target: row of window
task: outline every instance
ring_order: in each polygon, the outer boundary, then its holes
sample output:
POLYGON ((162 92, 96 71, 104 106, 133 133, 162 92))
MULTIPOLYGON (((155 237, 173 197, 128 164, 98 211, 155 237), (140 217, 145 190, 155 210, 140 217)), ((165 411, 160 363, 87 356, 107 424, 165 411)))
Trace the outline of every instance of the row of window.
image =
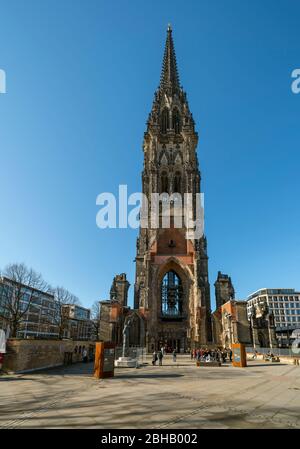
POLYGON ((278 296, 272 296, 274 297, 269 297, 269 301, 290 301, 292 300, 299 301, 299 296, 287 296, 281 297, 283 296, 276 297, 278 296))
MULTIPOLYGON (((270 312, 272 312, 276 315, 280 314, 283 315, 300 315, 300 308, 296 308, 292 309, 291 308, 287 308, 279 307, 281 308, 275 307, 274 309, 270 307, 270 312)), ((248 308, 248 314, 251 314, 251 308, 248 308)))
POLYGON ((295 309, 291 310, 291 309, 286 310, 280 309, 276 309, 275 311, 274 309, 274 314, 277 315, 281 314, 282 315, 300 315, 300 309, 295 309))
POLYGON ((257 302, 261 302, 269 300, 270 304, 273 301, 283 301, 287 302, 292 301, 299 301, 299 296, 274 296, 270 297, 265 297, 255 298, 248 301, 249 304, 256 304, 257 302))
POLYGON ((287 317, 283 319, 283 318, 281 319, 277 317, 275 317, 275 322, 278 323, 284 324, 284 322, 300 322, 300 317, 296 317, 295 316, 291 317, 287 317))
POLYGON ((271 303, 269 304, 270 308, 275 307, 273 308, 279 309, 277 308, 284 309, 300 309, 300 303, 271 303))

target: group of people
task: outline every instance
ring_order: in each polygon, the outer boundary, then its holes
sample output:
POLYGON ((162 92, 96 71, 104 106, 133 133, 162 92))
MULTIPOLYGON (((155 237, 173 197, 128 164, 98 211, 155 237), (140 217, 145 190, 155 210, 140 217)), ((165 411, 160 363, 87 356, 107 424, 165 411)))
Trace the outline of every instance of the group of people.
MULTIPOLYGON (((166 352, 165 348, 163 347, 161 347, 161 349, 157 351, 154 350, 153 354, 152 355, 152 365, 155 366, 157 361, 159 362, 159 366, 162 366, 163 358, 166 352)), ((172 352, 173 362, 176 362, 176 359, 177 353, 175 348, 172 352)))
POLYGON ((220 362, 225 363, 228 358, 231 363, 232 361, 232 350, 229 348, 217 348, 213 349, 203 348, 198 348, 200 349, 195 349, 191 350, 191 360, 195 359, 197 361, 205 361, 207 362, 212 361, 216 361, 220 362))
MULTIPOLYGON (((200 348, 198 349, 194 349, 190 351, 192 361, 193 360, 200 361, 204 361, 208 362, 213 361, 224 363, 228 360, 228 361, 232 362, 232 356, 233 354, 231 348, 216 348, 212 349, 204 348, 200 348)), ((154 367, 158 361, 159 366, 162 366, 163 359, 167 350, 162 346, 161 349, 157 351, 155 349, 152 355, 152 364, 154 367)), ((177 352, 175 348, 172 352, 173 362, 176 362, 177 352)))

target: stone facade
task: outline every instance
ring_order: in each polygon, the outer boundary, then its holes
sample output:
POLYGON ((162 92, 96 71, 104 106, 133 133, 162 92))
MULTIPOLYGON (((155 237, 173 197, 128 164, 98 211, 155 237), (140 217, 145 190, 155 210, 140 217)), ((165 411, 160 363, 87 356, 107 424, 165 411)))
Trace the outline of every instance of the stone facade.
POLYGON ((218 345, 225 347, 230 347, 234 343, 240 343, 257 348, 262 347, 268 347, 273 348, 278 347, 278 341, 276 337, 274 318, 273 313, 270 312, 266 303, 262 303, 257 306, 253 306, 250 319, 248 319, 247 306, 247 301, 229 300, 218 308, 212 315, 213 333, 214 342, 218 345))
POLYGON ((235 292, 231 279, 227 274, 222 274, 219 270, 217 279, 214 285, 215 286, 215 290, 216 306, 217 309, 227 302, 235 298, 235 292))
POLYGON ((65 363, 71 363, 81 362, 83 349, 86 348, 91 357, 94 352, 95 342, 87 341, 55 340, 28 340, 12 339, 7 341, 7 352, 4 356, 4 361, 3 370, 10 372, 23 372, 30 371, 63 365, 65 363))
POLYGON ((121 306, 126 307, 127 307, 128 296, 128 292, 130 285, 128 281, 125 273, 121 273, 123 274, 117 275, 114 277, 110 292, 110 299, 113 301, 117 301, 121 306))
POLYGON ((215 311, 212 316, 213 319, 214 341, 217 345, 224 347, 231 347, 233 343, 242 343, 251 347, 251 337, 250 324, 247 317, 247 302, 245 301, 229 300, 215 311))
MULTIPOLYGON (((176 210, 171 204, 171 217, 170 224, 166 229, 160 225, 156 227, 149 223, 147 228, 141 227, 137 243, 135 293, 134 306, 146 319, 146 345, 148 349, 158 348, 162 344, 177 348, 178 351, 183 351, 200 344, 205 344, 211 340, 211 321, 210 288, 208 278, 207 242, 205 235, 198 239, 186 239, 187 229, 183 223, 181 228, 175 226, 176 210), (168 303, 172 293, 173 297, 180 295, 180 310, 177 309, 176 316, 171 316, 164 312, 162 295, 166 276, 169 280, 167 298, 168 303)), ((150 209, 152 205, 151 194, 155 193, 164 194, 191 193, 193 198, 193 217, 196 212, 196 194, 200 192, 200 184, 201 178, 196 150, 198 137, 185 93, 180 86, 171 28, 169 26, 168 30, 160 85, 155 95, 144 138, 144 167, 142 175, 143 192, 148 199, 150 209)), ((159 216, 161 221, 162 215, 161 210, 159 216)))
POLYGON ((131 309, 127 306, 128 296, 128 290, 130 285, 128 281, 125 273, 123 273, 114 277, 110 291, 110 299, 108 300, 100 301, 100 326, 99 339, 106 342, 114 342, 117 346, 122 345, 123 337, 123 328, 126 317, 132 313, 131 309))
POLYGON ((264 302, 257 305, 258 306, 253 306, 251 312, 250 321, 252 341, 254 347, 268 347, 273 348, 278 347, 278 341, 276 337, 276 331, 273 312, 270 312, 268 305, 264 302))

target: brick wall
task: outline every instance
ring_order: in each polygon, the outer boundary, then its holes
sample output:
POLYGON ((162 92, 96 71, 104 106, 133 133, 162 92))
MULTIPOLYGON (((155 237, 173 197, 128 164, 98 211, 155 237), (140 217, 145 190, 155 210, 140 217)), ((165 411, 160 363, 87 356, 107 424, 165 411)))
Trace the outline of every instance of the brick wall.
POLYGON ((72 362, 74 363, 82 361, 82 351, 84 346, 89 351, 94 352, 95 342, 87 341, 55 340, 27 340, 9 339, 6 348, 7 352, 4 356, 3 370, 9 372, 19 372, 32 371, 45 368, 63 365, 66 359, 65 353, 72 353, 72 362))

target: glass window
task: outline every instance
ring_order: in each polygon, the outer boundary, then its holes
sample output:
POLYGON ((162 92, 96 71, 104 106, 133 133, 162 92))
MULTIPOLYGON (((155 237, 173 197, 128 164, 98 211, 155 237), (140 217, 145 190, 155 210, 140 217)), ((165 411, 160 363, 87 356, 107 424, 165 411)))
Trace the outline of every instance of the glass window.
POLYGON ((167 316, 178 317, 182 315, 182 297, 183 295, 181 279, 178 276, 174 271, 170 271, 166 273, 162 281, 161 290, 161 309, 162 315, 167 316))

